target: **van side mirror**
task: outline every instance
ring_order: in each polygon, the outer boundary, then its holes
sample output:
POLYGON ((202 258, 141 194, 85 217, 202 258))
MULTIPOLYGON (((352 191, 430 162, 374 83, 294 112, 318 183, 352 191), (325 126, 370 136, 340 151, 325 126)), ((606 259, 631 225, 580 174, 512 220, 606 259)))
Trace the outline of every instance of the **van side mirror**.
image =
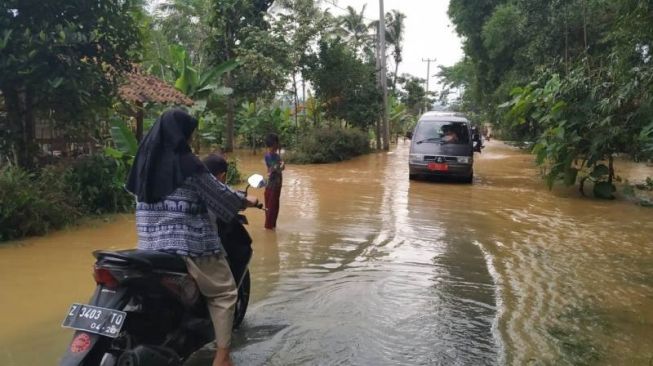
POLYGON ((413 132, 411 131, 407 131, 406 134, 406 138, 411 139, 412 139, 413 135, 413 132))

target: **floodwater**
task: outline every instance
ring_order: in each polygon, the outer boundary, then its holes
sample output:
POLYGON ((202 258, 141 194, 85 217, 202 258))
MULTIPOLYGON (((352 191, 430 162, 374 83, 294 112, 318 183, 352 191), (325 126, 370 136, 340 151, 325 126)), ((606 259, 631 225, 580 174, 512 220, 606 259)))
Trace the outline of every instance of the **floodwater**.
MULTIPOLYGON (((251 210, 248 214, 255 252, 252 267, 253 295, 245 322, 235 335, 233 357, 237 365, 472 365, 495 364, 522 365, 652 365, 653 357, 653 211, 627 202, 608 202, 579 197, 575 189, 546 190, 530 156, 493 140, 477 159, 475 184, 409 181, 407 167, 408 142, 400 142, 394 150, 331 165, 289 166, 285 172, 279 226, 276 232, 262 230, 263 211, 251 210)), ((127 248, 135 246, 134 221, 130 215, 118 215, 74 229, 0 246, 0 365, 54 365, 73 333, 58 327, 70 303, 86 301, 93 290, 91 250, 127 248)), ((241 153, 240 168, 247 173, 263 171, 262 157, 241 153)), ((653 169, 627 165, 619 174, 633 178, 653 176, 653 169)))

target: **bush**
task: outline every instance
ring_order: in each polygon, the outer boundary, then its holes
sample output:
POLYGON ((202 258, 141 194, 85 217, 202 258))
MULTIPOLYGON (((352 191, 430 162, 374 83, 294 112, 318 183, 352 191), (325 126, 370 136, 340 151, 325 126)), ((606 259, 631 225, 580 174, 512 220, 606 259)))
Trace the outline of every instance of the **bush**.
POLYGON ((27 172, 19 167, 7 166, 0 168, 0 241, 9 240, 34 235, 42 235, 53 229, 57 229, 74 222, 84 214, 100 214, 130 211, 133 206, 133 199, 123 188, 127 172, 125 165, 111 158, 98 155, 82 157, 68 165, 51 165, 44 168, 37 174, 27 172))
POLYGON ((75 161, 64 177, 68 191, 71 197, 77 201, 80 209, 87 213, 98 214, 122 212, 130 211, 134 204, 134 200, 130 194, 125 191, 124 186, 128 172, 127 166, 109 157, 98 155, 92 155, 83 157, 75 161))
POLYGON ((285 160, 290 163, 306 164, 315 163, 325 163, 343 161, 370 152, 370 142, 368 134, 353 128, 317 128, 310 131, 301 137, 297 143, 295 150, 290 152, 286 155, 285 160))
POLYGON ((228 162, 228 167, 226 180, 226 184, 231 185, 235 185, 241 183, 243 180, 242 176, 238 168, 238 160, 236 159, 230 159, 228 162))
POLYGON ((0 169, 0 241, 13 239, 31 235, 42 235, 53 229, 57 229, 73 221, 82 214, 75 208, 74 201, 70 199, 63 188, 60 172, 52 168, 43 170, 39 176, 25 171, 17 167, 7 166, 0 169))

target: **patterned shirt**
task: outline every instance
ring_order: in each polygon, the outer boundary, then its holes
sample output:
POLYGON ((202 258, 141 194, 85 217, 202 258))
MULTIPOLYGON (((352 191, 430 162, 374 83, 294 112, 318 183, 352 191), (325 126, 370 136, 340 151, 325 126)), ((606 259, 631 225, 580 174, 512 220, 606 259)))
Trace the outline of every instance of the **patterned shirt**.
POLYGON ((274 188, 272 189, 280 188, 282 184, 282 171, 280 167, 281 160, 281 156, 277 153, 266 152, 265 157, 265 163, 269 173, 267 185, 268 188, 274 188))
POLYGON ((230 222, 240 209, 245 208, 244 196, 221 183, 208 173, 198 175, 187 178, 183 185, 167 196, 161 201, 154 203, 136 202, 136 223, 138 235, 138 249, 163 251, 175 254, 195 257, 219 254, 223 249, 216 229, 213 225, 209 216, 209 210, 217 218, 225 222, 230 222))

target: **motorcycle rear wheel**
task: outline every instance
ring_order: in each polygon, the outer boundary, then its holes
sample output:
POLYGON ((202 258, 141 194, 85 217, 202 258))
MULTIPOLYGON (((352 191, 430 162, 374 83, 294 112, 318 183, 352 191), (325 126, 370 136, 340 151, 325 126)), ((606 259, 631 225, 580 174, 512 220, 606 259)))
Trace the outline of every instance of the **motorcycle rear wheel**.
POLYGON ((244 276, 241 284, 238 290, 238 297, 235 306, 234 316, 233 329, 237 329, 241 324, 244 319, 247 310, 250 294, 250 289, 251 283, 249 270, 248 269, 244 276))

